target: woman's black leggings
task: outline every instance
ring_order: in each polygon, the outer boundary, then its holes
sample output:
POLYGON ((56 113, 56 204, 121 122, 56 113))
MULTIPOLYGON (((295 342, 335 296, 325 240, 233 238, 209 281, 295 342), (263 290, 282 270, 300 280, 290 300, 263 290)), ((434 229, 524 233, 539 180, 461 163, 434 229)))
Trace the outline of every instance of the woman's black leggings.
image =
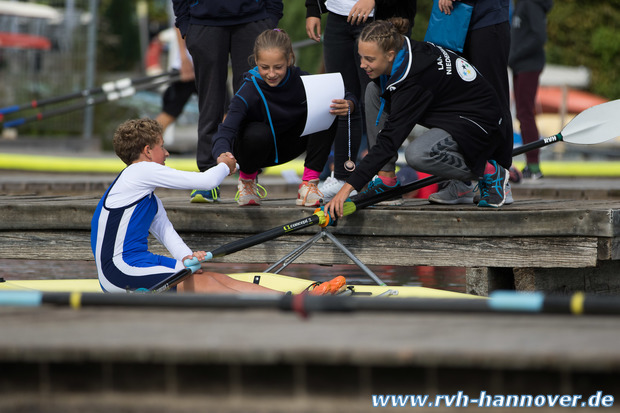
POLYGON ((242 172, 250 174, 266 167, 283 164, 292 160, 306 152, 304 166, 312 170, 320 172, 323 168, 329 155, 333 139, 336 132, 337 122, 333 123, 329 129, 305 136, 299 136, 303 127, 299 129, 299 132, 280 135, 276 135, 276 142, 274 146, 274 139, 270 128, 267 124, 260 122, 249 122, 240 133, 234 144, 234 154, 242 172))

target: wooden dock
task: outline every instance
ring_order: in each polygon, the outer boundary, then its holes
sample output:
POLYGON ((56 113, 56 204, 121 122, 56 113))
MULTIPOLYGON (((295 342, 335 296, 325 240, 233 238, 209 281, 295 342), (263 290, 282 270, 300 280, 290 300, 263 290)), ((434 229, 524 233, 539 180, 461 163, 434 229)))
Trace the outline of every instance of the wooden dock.
MULTIPOLYGON (((620 291, 620 191, 618 184, 605 186, 605 182, 589 181, 593 184, 563 181, 565 186, 512 186, 517 202, 496 210, 478 208, 474 205, 445 206, 431 205, 426 200, 406 199, 404 205, 396 207, 371 207, 344 218, 338 225, 327 229, 366 264, 411 266, 418 265, 467 267, 467 292, 484 295, 495 289, 537 290, 551 292, 583 291, 601 293, 615 293, 620 291)), ((0 258, 92 260, 89 234, 91 217, 99 197, 90 190, 87 195, 32 195, 24 194, 0 195, 0 258)), ((312 215, 313 209, 294 206, 295 187, 284 185, 265 201, 261 207, 238 207, 230 194, 217 204, 191 204, 177 191, 165 191, 160 194, 173 224, 191 248, 210 250, 222 245, 312 215)), ((219 259, 224 262, 261 263, 274 262, 320 231, 319 227, 311 227, 219 259)), ((339 264, 352 262, 328 240, 321 240, 297 259, 297 263, 339 264)), ((153 250, 165 253, 161 246, 155 245, 153 250)))
MULTIPOLYGON (((52 307, 23 309, 0 307, 0 410, 4 413, 29 411, 74 413, 111 411, 161 413, 208 411, 227 413, 270 412, 274 413, 373 412, 372 395, 430 395, 455 395, 460 391, 472 400, 484 392, 489 395, 580 395, 579 405, 598 393, 620 397, 620 317, 584 316, 504 315, 385 313, 316 314, 305 320, 295 314, 272 311, 117 309, 94 308, 75 310, 52 307)), ((420 412, 450 412, 455 408, 445 406, 416 408, 420 412)), ((467 411, 481 411, 480 405, 474 403, 467 411)), ((517 412, 507 408, 494 411, 517 412)), ((610 411, 618 411, 616 401, 610 411)))

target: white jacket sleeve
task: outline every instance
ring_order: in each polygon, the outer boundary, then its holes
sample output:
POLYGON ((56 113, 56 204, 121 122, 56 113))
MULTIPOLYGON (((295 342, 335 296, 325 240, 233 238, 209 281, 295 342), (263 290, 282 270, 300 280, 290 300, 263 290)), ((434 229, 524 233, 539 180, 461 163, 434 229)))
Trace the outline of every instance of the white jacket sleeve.
POLYGON ((221 163, 203 172, 194 172, 182 171, 170 168, 154 163, 150 163, 150 172, 149 183, 157 187, 175 189, 195 189, 210 190, 220 185, 230 172, 227 164, 221 163))
POLYGON ((187 246, 178 234, 167 216, 167 214, 160 199, 155 196, 157 201, 158 209, 149 230, 157 240, 161 242, 176 260, 180 261, 185 257, 192 254, 192 250, 187 246))
POLYGON ((227 164, 221 163, 203 172, 192 172, 176 170, 153 162, 138 162, 127 167, 122 173, 112 188, 106 201, 106 207, 115 208, 128 205, 146 196, 158 188, 181 189, 193 189, 210 190, 220 185, 230 172, 227 164))

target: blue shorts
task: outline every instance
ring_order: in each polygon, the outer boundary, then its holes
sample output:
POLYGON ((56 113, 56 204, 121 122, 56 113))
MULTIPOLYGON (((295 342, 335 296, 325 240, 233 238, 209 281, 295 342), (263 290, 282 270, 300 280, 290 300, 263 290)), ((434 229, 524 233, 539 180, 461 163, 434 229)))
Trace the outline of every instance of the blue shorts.
POLYGON ((185 268, 182 262, 168 257, 148 253, 148 255, 142 255, 139 260, 133 262, 117 259, 110 260, 103 264, 101 273, 104 275, 99 277, 100 284, 104 292, 125 292, 143 288, 150 289, 156 285, 166 280, 179 271, 185 268))

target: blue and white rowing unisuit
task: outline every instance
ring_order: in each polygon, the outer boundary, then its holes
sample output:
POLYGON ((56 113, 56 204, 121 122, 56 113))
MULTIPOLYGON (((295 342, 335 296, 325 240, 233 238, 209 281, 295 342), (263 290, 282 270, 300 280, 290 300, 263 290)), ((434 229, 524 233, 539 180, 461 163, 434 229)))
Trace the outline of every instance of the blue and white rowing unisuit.
POLYGON ((123 292, 140 288, 150 288, 184 267, 181 259, 192 254, 191 249, 184 243, 171 224, 161 201, 153 192, 157 187, 177 189, 200 189, 209 190, 219 185, 229 173, 228 167, 223 163, 202 173, 175 170, 154 162, 138 162, 124 169, 104 194, 97 207, 91 223, 91 244, 102 289, 107 292, 123 292), (174 258, 154 254, 148 251, 148 239, 149 231, 167 248, 174 258))

